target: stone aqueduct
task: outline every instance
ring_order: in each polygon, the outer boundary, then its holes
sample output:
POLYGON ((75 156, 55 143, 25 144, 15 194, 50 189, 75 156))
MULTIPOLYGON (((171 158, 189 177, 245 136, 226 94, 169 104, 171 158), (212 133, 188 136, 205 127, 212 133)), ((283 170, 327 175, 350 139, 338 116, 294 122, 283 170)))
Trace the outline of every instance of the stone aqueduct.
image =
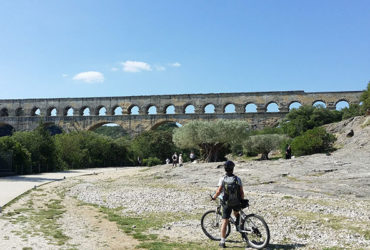
POLYGON ((0 125, 10 125, 17 131, 27 131, 36 128, 41 118, 46 123, 58 126, 67 132, 79 130, 91 130, 105 124, 110 123, 118 124, 131 134, 136 134, 153 128, 165 122, 176 122, 183 124, 193 120, 207 120, 228 119, 245 120, 253 127, 261 128, 267 125, 276 125, 289 111, 290 104, 297 102, 302 105, 313 105, 318 101, 322 102, 330 109, 335 109, 338 102, 345 101, 350 104, 358 104, 362 91, 330 92, 313 92, 307 93, 303 91, 285 91, 281 92, 228 93, 203 94, 160 95, 146 96, 108 97, 84 98, 61 98, 39 99, 12 99, 0 100, 0 125), (267 106, 273 103, 277 104, 279 112, 267 112, 267 106), (251 104, 256 106, 256 112, 246 112, 246 107, 251 104), (205 107, 211 103, 214 107, 214 113, 207 113, 205 107), (225 112, 227 105, 233 105, 235 112, 229 113, 225 112), (148 111, 154 106, 156 110, 155 115, 148 111), (172 112, 168 113, 168 107, 172 107, 172 112), (138 114, 133 114, 133 110, 138 110, 138 114), (185 112, 190 108, 192 113, 185 112), (103 116, 101 110, 106 111, 103 116), (85 115, 88 109, 90 114, 85 115), (117 110, 122 112, 117 115, 117 110))

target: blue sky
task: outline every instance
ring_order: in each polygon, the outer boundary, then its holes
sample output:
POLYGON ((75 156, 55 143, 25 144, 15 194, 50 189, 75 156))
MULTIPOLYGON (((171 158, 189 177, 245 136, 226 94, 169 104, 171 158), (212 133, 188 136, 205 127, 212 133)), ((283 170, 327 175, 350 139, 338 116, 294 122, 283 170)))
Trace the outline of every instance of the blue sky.
POLYGON ((2 0, 0 6, 0 99, 20 98, 114 96, 166 94, 272 91, 303 90, 307 92, 361 90, 365 89, 370 78, 370 0, 308 0, 304 1, 290 0, 239 1, 201 0, 137 0, 133 1, 51 0, 38 1, 34 0, 2 0))

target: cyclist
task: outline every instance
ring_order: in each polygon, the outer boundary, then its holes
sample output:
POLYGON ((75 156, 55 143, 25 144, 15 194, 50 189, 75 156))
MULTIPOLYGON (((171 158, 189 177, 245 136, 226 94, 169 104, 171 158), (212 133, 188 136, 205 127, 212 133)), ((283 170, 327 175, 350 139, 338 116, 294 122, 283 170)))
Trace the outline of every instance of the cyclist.
POLYGON ((231 161, 228 160, 223 164, 226 174, 219 179, 218 188, 215 194, 212 198, 214 201, 218 196, 222 195, 222 215, 221 236, 221 240, 219 244, 220 247, 225 248, 225 242, 226 230, 232 210, 234 211, 234 215, 236 219, 237 230, 239 230, 240 215, 239 212, 241 208, 240 205, 241 200, 244 199, 244 193, 241 180, 240 178, 233 174, 235 164, 231 161))

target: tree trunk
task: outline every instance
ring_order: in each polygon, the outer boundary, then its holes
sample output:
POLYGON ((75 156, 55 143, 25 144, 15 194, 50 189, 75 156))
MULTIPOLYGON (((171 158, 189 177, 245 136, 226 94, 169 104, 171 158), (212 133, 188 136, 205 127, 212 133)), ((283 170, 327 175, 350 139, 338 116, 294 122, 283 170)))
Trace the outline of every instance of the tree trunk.
POLYGON ((222 144, 219 143, 215 144, 211 144, 203 143, 203 144, 199 146, 204 150, 205 156, 205 161, 208 162, 216 162, 218 159, 218 154, 220 150, 221 147, 222 149, 222 144))
POLYGON ((268 157, 268 153, 270 152, 263 152, 261 156, 260 160, 268 160, 269 158, 268 157))

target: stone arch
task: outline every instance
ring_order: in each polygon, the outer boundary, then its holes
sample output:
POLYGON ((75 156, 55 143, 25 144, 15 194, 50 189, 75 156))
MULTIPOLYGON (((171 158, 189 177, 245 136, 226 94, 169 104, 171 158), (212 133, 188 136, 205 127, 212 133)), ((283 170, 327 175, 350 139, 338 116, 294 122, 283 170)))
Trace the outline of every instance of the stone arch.
POLYGON ((41 115, 41 111, 39 107, 33 107, 31 110, 31 114, 29 115, 34 116, 40 116, 41 115))
POLYGON ((164 111, 165 114, 176 114, 176 110, 174 105, 173 104, 169 104, 165 106, 164 111))
POLYGON ((216 108, 214 104, 210 103, 208 103, 204 105, 203 108, 203 113, 214 113, 216 112, 216 108))
POLYGON ((47 116, 57 116, 58 115, 58 111, 57 111, 56 107, 52 106, 53 107, 49 107, 47 110, 47 116))
POLYGON ((88 131, 93 131, 98 128, 107 124, 113 124, 113 123, 123 128, 124 130, 125 128, 120 124, 115 122, 109 121, 101 121, 97 122, 88 127, 87 128, 88 131))
POLYGON ((235 113, 236 111, 236 109, 235 104, 231 103, 226 103, 223 108, 223 113, 235 113))
POLYGON ((186 114, 194 114, 195 112, 195 107, 192 103, 188 103, 184 105, 184 110, 182 111, 186 114))
POLYGON ((74 111, 73 107, 69 106, 68 106, 64 108, 63 112, 63 116, 72 116, 74 115, 74 111))
POLYGON ((87 106, 83 106, 80 110, 79 114, 81 115, 79 116, 89 116, 91 115, 90 110, 91 109, 87 106))
POLYGON ((49 131, 50 135, 54 135, 63 133, 63 129, 59 126, 52 122, 47 122, 43 123, 43 126, 49 131))
POLYGON ((312 104, 312 106, 318 107, 321 106, 324 108, 328 107, 327 106, 326 102, 322 100, 315 100, 312 104))
POLYGON ((138 105, 134 104, 133 104, 129 106, 128 109, 128 114, 133 115, 138 115, 140 112, 140 107, 138 105))
POLYGON ((156 115, 157 114, 157 110, 158 110, 157 106, 153 104, 150 104, 146 106, 145 111, 146 109, 146 114, 152 115, 156 115))
POLYGON ((257 113, 257 105, 255 103, 251 102, 249 104, 248 102, 245 106, 245 112, 248 113, 257 113))
POLYGON ((0 111, 0 117, 5 117, 9 116, 9 112, 7 108, 2 108, 0 111))
POLYGON ((107 108, 106 110, 105 106, 101 105, 96 109, 96 115, 99 116, 106 116, 107 114, 107 108))
POLYGON ((161 126, 162 125, 171 123, 169 124, 175 124, 179 123, 175 120, 163 120, 161 121, 160 121, 156 123, 152 126, 151 127, 151 128, 149 129, 154 130, 161 126))
POLYGON ((5 136, 11 136, 15 131, 14 127, 7 123, 1 123, 0 121, 0 137, 5 136))
POLYGON ((336 110, 340 110, 344 108, 349 108, 350 102, 345 99, 342 99, 338 100, 335 104, 335 106, 336 110))
POLYGON ((24 114, 24 109, 22 107, 18 107, 15 112, 15 116, 20 117, 18 116, 23 116, 24 114))
POLYGON ((269 102, 266 106, 266 112, 279 112, 279 105, 274 101, 269 102))
POLYGON ((117 105, 113 107, 112 110, 111 114, 114 115, 123 115, 123 111, 122 107, 121 107, 118 105, 117 105))
POLYGON ((293 101, 291 102, 290 102, 289 106, 288 104, 289 111, 293 109, 297 109, 301 106, 303 105, 298 101, 293 101))

